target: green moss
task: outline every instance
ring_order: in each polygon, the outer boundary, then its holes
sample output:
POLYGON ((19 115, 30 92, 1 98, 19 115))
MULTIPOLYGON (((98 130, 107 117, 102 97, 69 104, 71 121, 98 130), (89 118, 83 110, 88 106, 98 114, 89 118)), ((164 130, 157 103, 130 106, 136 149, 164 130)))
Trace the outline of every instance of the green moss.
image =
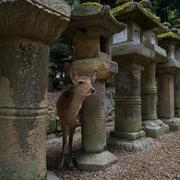
POLYGON ((154 21, 158 24, 160 24, 161 20, 160 17, 159 17, 147 10, 142 6, 143 5, 139 3, 138 6, 142 13, 154 21))
POLYGON ((149 11, 148 11, 144 8, 143 7, 140 2, 139 4, 138 2, 138 4, 132 1, 133 2, 128 2, 113 9, 111 11, 114 16, 118 16, 121 12, 122 11, 123 11, 127 8, 133 5, 135 6, 131 8, 131 11, 133 11, 133 9, 138 8, 139 10, 140 11, 146 16, 150 19, 158 24, 160 24, 160 20, 161 22, 160 18, 155 15, 149 11))
POLYGON ((103 7, 104 6, 100 4, 95 2, 87 2, 80 4, 80 6, 84 6, 89 7, 90 6, 94 6, 99 9, 103 7))
POLYGON ((99 13, 101 10, 103 6, 103 5, 100 4, 95 2, 85 2, 87 3, 83 3, 78 6, 77 7, 73 9, 71 14, 76 16, 76 15, 79 16, 87 16, 99 13))
POLYGON ((117 7, 112 9, 111 12, 114 16, 117 16, 119 13, 121 11, 128 7, 135 2, 133 2, 132 0, 132 2, 128 2, 122 5, 118 6, 117 7))
POLYGON ((167 32, 169 33, 165 33, 158 35, 158 39, 160 40, 165 39, 170 39, 168 38, 180 41, 180 35, 176 34, 172 32, 167 32))

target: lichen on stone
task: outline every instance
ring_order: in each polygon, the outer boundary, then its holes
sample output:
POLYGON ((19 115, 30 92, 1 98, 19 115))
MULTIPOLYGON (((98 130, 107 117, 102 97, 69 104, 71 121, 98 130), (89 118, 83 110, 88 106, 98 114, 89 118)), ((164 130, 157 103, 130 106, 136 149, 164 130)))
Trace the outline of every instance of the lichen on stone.
POLYGON ((142 13, 154 21, 158 24, 160 24, 161 20, 160 17, 159 17, 147 10, 142 6, 143 5, 139 3, 138 6, 142 13))
POLYGON ((149 11, 148 11, 143 7, 141 3, 139 3, 131 1, 132 2, 128 2, 113 9, 111 11, 114 16, 117 16, 121 14, 123 10, 124 12, 125 10, 125 9, 130 7, 131 6, 132 6, 130 10, 131 11, 135 10, 133 9, 137 9, 141 12, 142 12, 143 15, 147 17, 153 21, 157 24, 160 24, 160 20, 161 22, 160 18, 155 15, 149 11), (133 6, 134 4, 134 8, 133 6))
POLYGON ((79 5, 82 6, 89 6, 87 7, 91 6, 95 6, 97 8, 102 8, 104 6, 96 2, 86 2, 81 4, 79 5))
POLYGON ((176 34, 172 32, 167 32, 169 33, 165 33, 158 35, 158 39, 160 40, 165 39, 170 39, 168 38, 180 41, 180 35, 176 34))
POLYGON ((132 0, 132 2, 128 2, 122 5, 116 7, 111 10, 111 13, 115 16, 117 16, 119 13, 121 11, 128 7, 135 2, 133 2, 132 0))
POLYGON ((79 16, 86 16, 96 14, 100 12, 103 7, 104 6, 100 4, 95 2, 86 2, 84 3, 83 3, 78 6, 72 10, 72 15, 79 16))

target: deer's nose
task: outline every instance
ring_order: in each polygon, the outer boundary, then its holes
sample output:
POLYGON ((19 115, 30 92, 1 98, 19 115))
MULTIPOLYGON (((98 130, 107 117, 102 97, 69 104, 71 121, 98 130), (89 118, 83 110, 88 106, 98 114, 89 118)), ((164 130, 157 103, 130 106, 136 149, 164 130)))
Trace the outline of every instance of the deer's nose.
POLYGON ((92 95, 93 94, 95 94, 96 90, 93 88, 91 88, 92 95))

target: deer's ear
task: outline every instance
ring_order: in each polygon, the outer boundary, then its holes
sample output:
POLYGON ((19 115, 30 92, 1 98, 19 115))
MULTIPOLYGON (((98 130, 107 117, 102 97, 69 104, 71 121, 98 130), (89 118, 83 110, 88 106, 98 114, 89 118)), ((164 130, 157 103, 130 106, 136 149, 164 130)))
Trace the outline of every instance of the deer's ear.
POLYGON ((77 80, 78 76, 78 74, 77 70, 71 68, 70 71, 70 77, 73 83, 77 80))
POLYGON ((90 76, 91 82, 94 82, 96 79, 97 71, 92 71, 94 72, 90 73, 89 78, 90 76))

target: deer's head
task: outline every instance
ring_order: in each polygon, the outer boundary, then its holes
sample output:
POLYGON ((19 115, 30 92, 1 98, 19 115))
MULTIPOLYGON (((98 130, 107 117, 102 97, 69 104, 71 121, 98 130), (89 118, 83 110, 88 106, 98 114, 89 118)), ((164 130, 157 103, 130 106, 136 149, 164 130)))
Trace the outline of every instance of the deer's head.
POLYGON ((92 85, 93 81, 94 82, 96 78, 96 73, 95 71, 91 73, 87 76, 81 76, 77 74, 79 73, 75 70, 71 70, 70 73, 70 77, 73 83, 75 91, 81 96, 86 97, 87 97, 95 93, 95 89, 92 85))

